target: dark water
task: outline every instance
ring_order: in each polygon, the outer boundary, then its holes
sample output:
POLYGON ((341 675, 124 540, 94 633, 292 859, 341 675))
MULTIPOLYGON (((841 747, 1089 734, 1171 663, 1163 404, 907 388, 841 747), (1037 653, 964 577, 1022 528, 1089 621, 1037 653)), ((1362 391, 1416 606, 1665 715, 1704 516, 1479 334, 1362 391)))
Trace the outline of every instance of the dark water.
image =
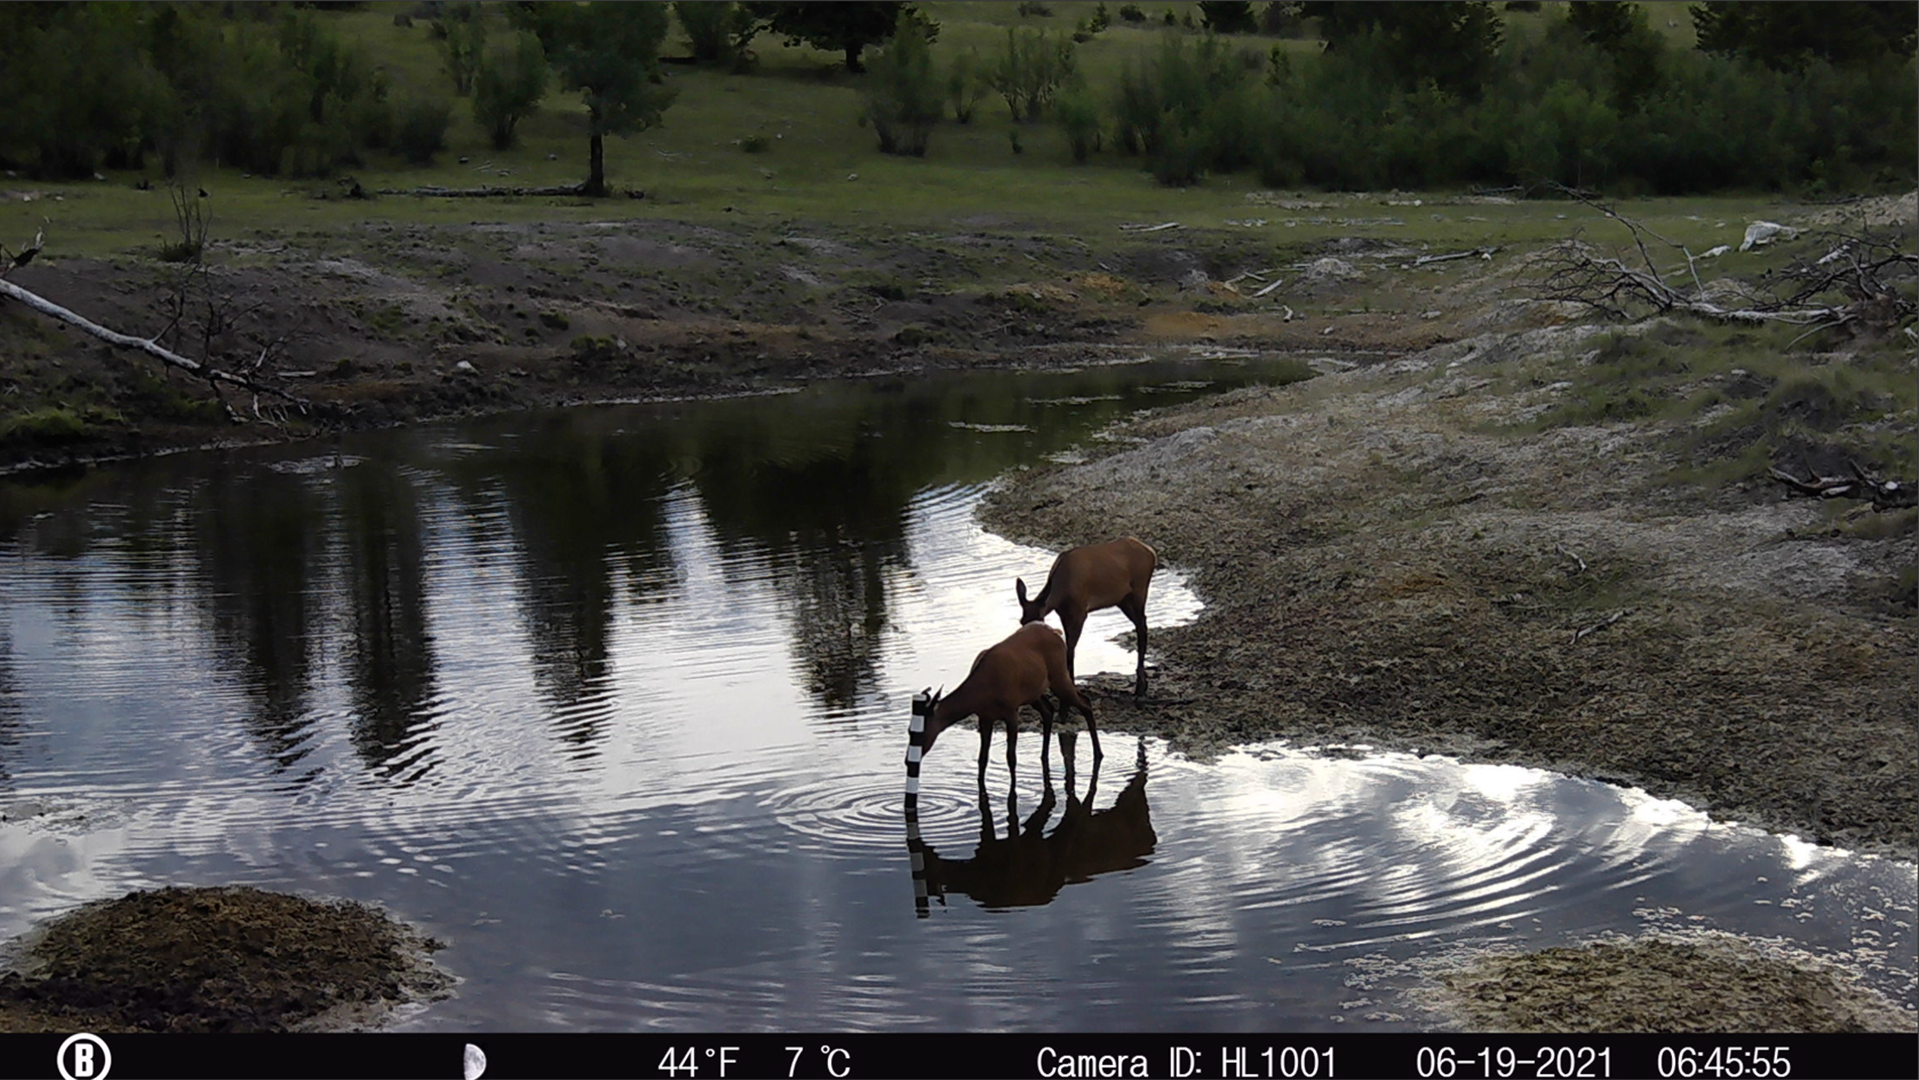
MULTIPOLYGON (((971 509, 994 475, 1069 449, 1125 412, 1276 376, 1269 366, 1216 363, 868 382, 763 399, 591 409, 360 438, 331 446, 183 455, 66 478, 0 482, 0 938, 82 902, 161 884, 252 884, 377 902, 451 943, 438 959, 464 980, 455 997, 408 1014, 401 1026, 480 1029, 1307 1029, 1414 1026, 1426 1020, 1402 994, 1422 960, 1488 944, 1539 945, 1650 926, 1732 929, 1849 961, 1909 1007, 1914 1001, 1914 868, 1722 825, 1643 794, 1527 770, 1394 755, 1315 756, 1262 746, 1201 766, 1109 727, 1097 776, 1084 738, 1041 773, 1037 730, 1024 734, 1016 781, 996 744, 984 798, 974 782, 972 736, 956 732, 927 761, 918 835, 938 897, 917 912, 901 794, 908 698, 921 685, 958 683, 975 653, 1014 628, 1013 576, 1042 579, 1051 556, 982 533, 971 509)), ((1111 611, 1089 624, 1080 669, 1132 670, 1111 611)), ((1172 572, 1161 572, 1151 611, 1156 626, 1190 619, 1198 606, 1172 572)))

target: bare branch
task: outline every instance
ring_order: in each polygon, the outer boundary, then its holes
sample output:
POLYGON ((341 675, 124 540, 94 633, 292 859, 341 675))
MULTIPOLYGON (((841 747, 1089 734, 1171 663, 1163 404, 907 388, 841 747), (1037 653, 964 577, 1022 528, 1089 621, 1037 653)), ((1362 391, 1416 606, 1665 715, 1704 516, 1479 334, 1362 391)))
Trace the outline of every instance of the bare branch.
MULTIPOLYGON (((160 345, 153 338, 141 338, 111 330, 4 279, 0 279, 0 296, 10 297, 37 311, 74 326, 91 335, 118 347, 137 350, 154 357, 169 365, 206 379, 216 386, 224 384, 279 398, 305 411, 308 403, 305 399, 248 377, 234 374, 190 359, 160 345)), ((228 405, 228 414, 238 421, 238 417, 228 405)))
MULTIPOLYGON (((1867 263, 1842 260, 1838 249, 1820 262, 1831 269, 1784 301, 1762 295, 1731 279, 1720 279, 1720 295, 1735 295, 1738 306, 1726 307, 1699 278, 1697 258, 1684 246, 1663 237, 1610 207, 1578 193, 1568 193, 1628 229, 1640 257, 1640 267, 1597 252, 1576 235, 1554 251, 1538 284, 1541 299, 1581 303, 1615 318, 1627 319, 1646 314, 1686 313, 1715 321, 1753 324, 1773 322, 1827 329, 1866 315, 1870 305, 1874 322, 1891 323, 1912 314, 1912 305, 1867 271, 1867 263), (1667 284, 1646 243, 1648 236, 1678 251, 1686 260, 1684 268, 1693 283, 1688 292, 1667 284), (1852 303, 1817 302, 1839 282, 1852 303)), ((1913 258, 1887 245, 1871 266, 1902 268, 1918 264, 1913 258)))
POLYGON ((1775 466, 1768 468, 1768 476, 1798 492, 1822 498, 1867 498, 1878 511, 1919 505, 1919 487, 1896 480, 1885 480, 1868 472, 1854 461, 1847 461, 1851 476, 1823 476, 1808 469, 1806 480, 1775 466))

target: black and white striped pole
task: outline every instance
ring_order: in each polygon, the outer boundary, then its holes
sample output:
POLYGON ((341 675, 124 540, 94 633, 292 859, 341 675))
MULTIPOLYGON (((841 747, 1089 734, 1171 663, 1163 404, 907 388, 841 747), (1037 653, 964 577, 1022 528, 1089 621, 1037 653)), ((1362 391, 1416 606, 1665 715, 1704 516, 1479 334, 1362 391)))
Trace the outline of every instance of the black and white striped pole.
POLYGON ((913 697, 906 765, 907 778, 904 804, 908 847, 910 856, 915 908, 918 918, 930 915, 926 869, 925 846, 920 834, 918 805, 920 773, 924 749, 925 727, 932 708, 931 687, 913 697))
POLYGON ((909 743, 906 759, 906 778, 905 808, 909 817, 917 817, 920 775, 924 749, 926 725, 932 710, 933 698, 930 687, 914 695, 909 730, 909 743))

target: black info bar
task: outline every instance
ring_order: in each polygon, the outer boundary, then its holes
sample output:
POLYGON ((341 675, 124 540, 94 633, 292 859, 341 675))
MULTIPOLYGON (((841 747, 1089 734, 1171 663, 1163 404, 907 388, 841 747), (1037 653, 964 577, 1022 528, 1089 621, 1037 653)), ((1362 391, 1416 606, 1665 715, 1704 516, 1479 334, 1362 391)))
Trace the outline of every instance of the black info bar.
POLYGON ((0 1035, 0 1080, 56 1077, 60 1080, 716 1080, 941 1080, 1139 1078, 1158 1080, 1400 1080, 1643 1078, 1694 1080, 1816 1080, 1820 1078, 1919 1078, 1919 1040, 1908 1034, 1656 1035, 1484 1035, 1347 1032, 1321 1035, 953 1034, 379 1034, 201 1035, 60 1033, 0 1035))

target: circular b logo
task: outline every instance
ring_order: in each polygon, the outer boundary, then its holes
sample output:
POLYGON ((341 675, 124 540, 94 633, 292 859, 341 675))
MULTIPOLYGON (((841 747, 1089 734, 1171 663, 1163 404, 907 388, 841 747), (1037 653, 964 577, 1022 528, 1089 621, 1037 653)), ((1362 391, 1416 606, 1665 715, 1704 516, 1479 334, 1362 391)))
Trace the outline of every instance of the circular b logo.
POLYGON ((56 1059, 56 1067, 63 1080, 106 1080, 111 1068, 111 1054, 104 1040, 90 1033, 82 1032, 68 1037, 60 1046, 56 1059))

